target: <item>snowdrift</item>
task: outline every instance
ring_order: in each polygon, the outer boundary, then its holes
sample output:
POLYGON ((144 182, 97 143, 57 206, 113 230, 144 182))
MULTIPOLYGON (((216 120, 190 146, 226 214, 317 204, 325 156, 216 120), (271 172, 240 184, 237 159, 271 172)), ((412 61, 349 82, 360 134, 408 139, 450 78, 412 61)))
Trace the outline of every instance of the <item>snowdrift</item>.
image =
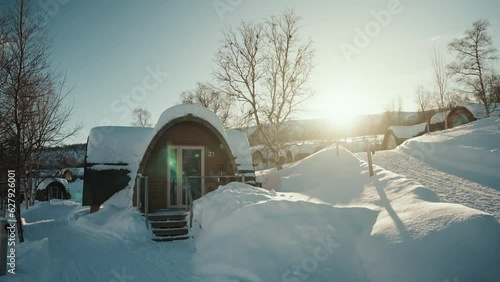
POLYGON ((409 140, 400 145, 398 149, 403 152, 419 159, 431 166, 439 170, 456 175, 495 189, 500 190, 500 118, 486 118, 444 131, 435 132, 409 140))
POLYGON ((495 269, 500 263, 500 225, 492 215, 459 205, 442 203, 434 192, 412 181, 376 167, 376 177, 368 177, 367 166, 346 150, 342 149, 338 157, 335 149, 325 149, 284 170, 271 172, 261 177, 265 188, 281 191, 276 192, 233 183, 219 189, 196 201, 194 214, 196 254, 193 269, 215 281, 369 281, 373 282, 420 281, 499 281, 500 275, 495 269))

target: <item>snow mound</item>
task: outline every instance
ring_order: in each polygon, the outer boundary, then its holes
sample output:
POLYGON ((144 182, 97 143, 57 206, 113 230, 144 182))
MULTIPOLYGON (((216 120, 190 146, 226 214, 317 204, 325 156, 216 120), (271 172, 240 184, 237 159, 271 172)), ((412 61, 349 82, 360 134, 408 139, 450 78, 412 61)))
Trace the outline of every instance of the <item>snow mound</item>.
POLYGON ((442 171, 459 176, 484 185, 500 190, 500 118, 486 118, 444 131, 436 132, 408 140, 399 146, 398 150, 423 161, 433 167, 442 171))
POLYGON ((227 137, 227 141, 229 145, 236 162, 239 171, 254 171, 253 164, 252 153, 247 136, 243 132, 236 130, 226 130, 227 137))
POLYGON ((358 265, 352 254, 356 252, 356 240, 361 237, 368 237, 377 213, 365 208, 338 208, 330 205, 296 200, 281 193, 271 192, 243 184, 232 183, 196 201, 195 223, 199 229, 196 238, 196 246, 195 269, 210 278, 208 281, 290 281, 299 274, 313 281, 329 281, 328 277, 337 277, 343 281, 362 281, 358 265))
POLYGON ((233 183, 212 192, 195 202, 194 219, 194 233, 197 253, 194 261, 195 269, 213 281, 369 281, 373 282, 420 281, 471 281, 499 281, 500 275, 495 269, 500 263, 498 255, 500 251, 500 224, 489 214, 459 205, 440 202, 437 194, 415 182, 377 167, 375 177, 369 177, 366 165, 345 149, 341 149, 338 156, 335 148, 327 148, 284 170, 271 172, 263 176, 265 185, 283 191, 299 192, 307 197, 298 201, 298 194, 271 191, 233 183))

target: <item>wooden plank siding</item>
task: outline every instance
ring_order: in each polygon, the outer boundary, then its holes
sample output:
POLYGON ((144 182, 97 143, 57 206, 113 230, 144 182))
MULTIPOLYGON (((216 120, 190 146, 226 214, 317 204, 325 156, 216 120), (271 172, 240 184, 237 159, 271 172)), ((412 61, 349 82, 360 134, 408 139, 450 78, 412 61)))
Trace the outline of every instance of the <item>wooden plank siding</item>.
MULTIPOLYGON (((139 171, 144 176, 148 176, 149 184, 149 210, 152 211, 168 208, 167 201, 167 189, 168 181, 167 177, 168 169, 168 146, 203 146, 205 157, 204 172, 205 176, 224 175, 234 175, 237 171, 233 157, 229 147, 226 141, 221 139, 208 124, 193 120, 192 118, 182 120, 170 126, 163 132, 159 131, 160 136, 155 137, 149 147, 142 162, 139 171)), ((221 184, 228 182, 220 183, 216 183, 210 179, 204 179, 206 193, 213 191, 221 184)), ((134 187, 134 198, 133 203, 136 204, 136 187, 134 187)), ((141 198, 144 199, 144 194, 142 193, 141 198)))

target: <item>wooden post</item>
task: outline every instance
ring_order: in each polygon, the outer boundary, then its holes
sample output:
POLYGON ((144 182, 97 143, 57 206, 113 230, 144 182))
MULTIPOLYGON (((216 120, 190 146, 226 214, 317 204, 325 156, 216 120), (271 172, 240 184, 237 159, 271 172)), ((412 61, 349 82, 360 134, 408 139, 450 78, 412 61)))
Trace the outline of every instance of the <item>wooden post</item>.
POLYGON ((368 161, 370 176, 370 177, 374 175, 373 167, 372 162, 372 158, 371 151, 370 147, 371 147, 369 143, 367 143, 366 146, 368 161))
POLYGON ((337 141, 336 146, 336 155, 339 156, 339 146, 337 141))
POLYGON ((90 206, 90 213, 93 213, 99 211, 100 207, 100 205, 92 205, 94 206, 90 206))
POLYGON ((136 205, 137 209, 139 209, 141 208, 140 203, 141 203, 140 201, 141 193, 140 195, 141 189, 141 175, 139 174, 136 179, 136 205))
POLYGON ((149 201, 148 176, 146 176, 145 178, 144 176, 145 185, 144 183, 145 195, 145 222, 148 229, 149 229, 149 220, 148 216, 149 210, 149 201))

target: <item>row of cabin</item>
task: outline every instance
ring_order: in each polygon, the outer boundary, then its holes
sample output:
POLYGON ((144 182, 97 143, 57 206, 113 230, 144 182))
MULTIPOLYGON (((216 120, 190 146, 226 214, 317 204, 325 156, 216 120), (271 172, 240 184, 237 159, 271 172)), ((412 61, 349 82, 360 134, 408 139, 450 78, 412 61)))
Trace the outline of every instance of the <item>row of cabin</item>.
POLYGON ((139 201, 137 201, 137 176, 147 177, 149 194, 148 198, 149 210, 184 209, 189 205, 187 192, 191 191, 192 198, 195 200, 225 184, 234 181, 256 182, 250 147, 245 133, 233 130, 225 130, 219 118, 209 109, 195 105, 179 105, 168 109, 162 114, 154 128, 142 127, 126 127, 110 126, 93 128, 89 134, 84 175, 83 206, 91 206, 91 212, 97 211, 102 204, 116 193, 126 188, 133 189, 132 204, 144 206, 144 189, 140 190, 139 201))
MULTIPOLYGON (((395 148, 407 140, 414 137, 420 136, 426 133, 453 128, 479 119, 485 118, 486 116, 484 105, 471 103, 462 103, 449 111, 437 113, 431 117, 429 123, 423 123, 411 126, 392 126, 387 129, 382 144, 382 150, 390 150, 395 148)), ((500 116, 500 107, 497 107, 497 104, 493 104, 489 106, 491 110, 490 116, 500 116)))

